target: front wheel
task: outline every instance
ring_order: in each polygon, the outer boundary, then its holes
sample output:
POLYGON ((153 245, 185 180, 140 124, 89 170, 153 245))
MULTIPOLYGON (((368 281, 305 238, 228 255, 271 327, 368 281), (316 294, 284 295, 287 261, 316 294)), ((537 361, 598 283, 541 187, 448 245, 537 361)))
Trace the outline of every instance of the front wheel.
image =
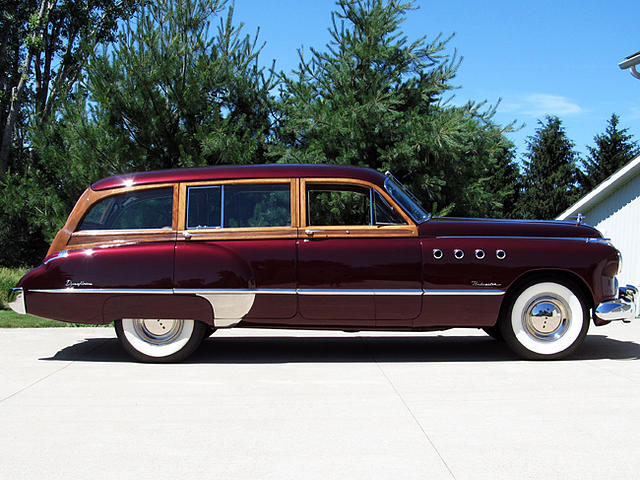
POLYGON ((175 362, 183 360, 193 353, 199 346, 203 339, 206 329, 206 325, 200 321, 175 319, 122 319, 115 322, 116 333, 123 347, 133 357, 140 362, 159 363, 175 362))
POLYGON ((582 295, 577 287, 568 282, 543 281, 528 284, 521 288, 509 299, 500 323, 500 330, 505 341, 514 352, 527 359, 554 359, 566 357, 576 350, 585 338, 589 324, 589 312, 582 295))

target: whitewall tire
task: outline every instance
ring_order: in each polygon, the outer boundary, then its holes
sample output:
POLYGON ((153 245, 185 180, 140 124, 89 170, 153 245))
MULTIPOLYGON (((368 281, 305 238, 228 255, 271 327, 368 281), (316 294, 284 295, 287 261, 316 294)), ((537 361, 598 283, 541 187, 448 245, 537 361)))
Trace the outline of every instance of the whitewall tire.
POLYGON ((500 325, 500 329, 504 339, 514 352, 527 359, 557 359, 571 354, 583 341, 589 327, 589 311, 579 289, 571 283, 562 281, 539 281, 522 286, 508 301, 500 325))
POLYGON ((192 320, 172 319, 122 319, 115 322, 116 333, 125 350, 138 361, 155 363, 172 362, 183 360, 193 353, 198 348, 204 337, 207 327, 204 323, 192 320))

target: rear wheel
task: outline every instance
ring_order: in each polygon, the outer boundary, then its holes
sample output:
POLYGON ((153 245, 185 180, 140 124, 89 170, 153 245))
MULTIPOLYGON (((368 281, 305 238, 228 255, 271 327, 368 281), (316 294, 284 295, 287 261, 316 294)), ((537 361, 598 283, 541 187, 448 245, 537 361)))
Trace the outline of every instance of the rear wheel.
POLYGON ((566 357, 575 351, 585 338, 589 323, 589 312, 581 291, 571 282, 555 281, 536 281, 521 287, 510 299, 500 323, 500 331, 505 341, 515 353, 527 359, 554 359, 566 357))
POLYGON ((193 353, 203 340, 207 326, 201 322, 192 320, 172 319, 122 319, 115 322, 116 333, 123 347, 133 357, 140 362, 159 363, 174 362, 183 360, 193 353))

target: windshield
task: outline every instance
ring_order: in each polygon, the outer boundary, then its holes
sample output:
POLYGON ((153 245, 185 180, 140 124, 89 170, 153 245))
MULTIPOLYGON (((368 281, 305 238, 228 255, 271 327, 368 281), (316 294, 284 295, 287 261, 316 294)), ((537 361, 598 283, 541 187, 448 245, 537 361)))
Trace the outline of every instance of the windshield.
POLYGON ((384 184, 386 190, 398 204, 402 206, 407 213, 411 216, 413 220, 419 223, 429 220, 432 215, 425 210, 418 199, 401 183, 389 172, 385 172, 387 177, 384 184))

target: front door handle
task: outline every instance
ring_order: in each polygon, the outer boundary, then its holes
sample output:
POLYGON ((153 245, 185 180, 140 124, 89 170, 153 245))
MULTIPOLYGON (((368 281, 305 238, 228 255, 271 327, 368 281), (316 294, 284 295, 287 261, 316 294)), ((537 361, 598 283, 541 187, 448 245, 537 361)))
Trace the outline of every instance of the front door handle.
POLYGON ((322 230, 306 229, 305 232, 306 235, 310 236, 314 236, 314 234, 319 233, 323 233, 324 231, 322 230))
POLYGON ((192 234, 186 231, 183 231, 182 234, 185 239, 188 240, 192 238, 192 234))

